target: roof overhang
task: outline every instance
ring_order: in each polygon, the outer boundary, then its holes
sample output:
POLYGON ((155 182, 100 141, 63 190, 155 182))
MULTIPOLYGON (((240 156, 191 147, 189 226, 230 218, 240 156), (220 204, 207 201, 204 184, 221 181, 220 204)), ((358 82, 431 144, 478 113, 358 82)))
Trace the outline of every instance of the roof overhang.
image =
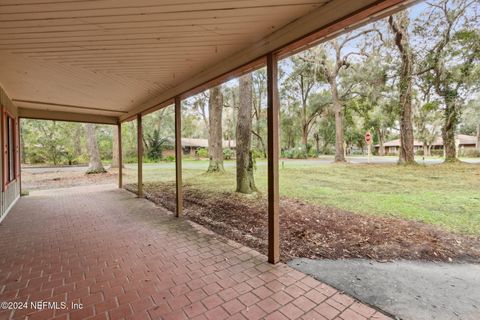
POLYGON ((202 6, 193 0, 159 2, 154 0, 140 0, 133 5, 125 0, 104 0, 92 2, 70 1, 55 5, 52 0, 46 0, 39 4, 29 0, 16 4, 14 0, 5 0, 0 7, 0 83, 18 108, 22 117, 32 118, 109 123, 130 120, 138 114, 149 113, 172 103, 174 96, 185 98, 223 82, 264 66, 266 54, 274 52, 282 58, 326 40, 350 29, 390 14, 415 1, 408 0, 316 0, 306 1, 282 0, 214 1, 202 6))
POLYGON ((81 113, 68 112, 60 111, 55 111, 38 109, 18 108, 18 115, 20 118, 31 119, 49 120, 62 121, 75 122, 90 123, 103 124, 114 125, 119 124, 119 119, 116 117, 95 114, 81 113))

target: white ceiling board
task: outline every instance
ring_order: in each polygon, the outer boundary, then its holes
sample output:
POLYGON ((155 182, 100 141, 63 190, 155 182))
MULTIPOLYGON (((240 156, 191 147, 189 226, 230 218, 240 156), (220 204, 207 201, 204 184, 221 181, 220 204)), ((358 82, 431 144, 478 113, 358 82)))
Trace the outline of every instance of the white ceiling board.
POLYGON ((377 2, 394 2, 400 0, 360 0, 356 1, 336 0, 85 0, 1 0, 0 5, 0 83, 10 97, 25 109, 58 112, 88 113, 125 118, 190 89, 257 58, 269 50, 276 49, 331 22, 377 2))
POLYGON ((11 99, 40 101, 61 104, 81 105, 103 109, 116 109, 125 112, 136 101, 140 101, 147 95, 151 94, 160 88, 156 85, 146 81, 142 81, 112 74, 95 73, 89 70, 79 67, 74 67, 32 58, 26 58, 20 55, 2 54, 0 61, 0 82, 11 99))
POLYGON ((41 104, 23 103, 21 107, 54 111, 84 112, 88 110, 105 114, 104 110, 119 110, 118 116, 161 91, 168 90, 201 71, 205 66, 227 58, 235 52, 254 43, 274 30, 323 5, 326 0, 234 0, 138 0, 133 2, 129 0, 3 0, 0 4, 0 82, 13 100, 36 101, 41 104), (92 106, 94 109, 77 110, 69 105, 92 106), (55 107, 49 106, 45 103, 53 103, 55 107))

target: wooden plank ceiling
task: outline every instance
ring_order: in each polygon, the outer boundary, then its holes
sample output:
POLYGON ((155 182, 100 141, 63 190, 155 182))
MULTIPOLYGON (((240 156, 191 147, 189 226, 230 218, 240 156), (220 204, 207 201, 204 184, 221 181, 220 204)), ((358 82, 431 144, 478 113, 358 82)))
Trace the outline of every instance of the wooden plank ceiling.
MULTIPOLYGON (((330 5, 330 13, 334 1, 346 15, 359 7, 344 5, 349 1, 333 0, 161 0, 1 0, 0 5, 0 83, 19 108, 104 115, 122 118, 134 113, 154 98, 187 82, 193 77, 229 59, 234 54, 255 46, 300 18, 330 5)), ((365 6, 375 2, 362 0, 360 5, 365 6)))

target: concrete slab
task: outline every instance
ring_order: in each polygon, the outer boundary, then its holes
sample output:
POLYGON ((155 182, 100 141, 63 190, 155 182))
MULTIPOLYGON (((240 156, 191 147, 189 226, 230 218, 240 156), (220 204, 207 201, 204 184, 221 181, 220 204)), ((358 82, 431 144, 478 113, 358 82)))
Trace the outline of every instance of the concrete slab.
POLYGON ((376 307, 401 319, 416 320, 450 320, 454 319, 463 320, 480 320, 480 265, 466 264, 430 263, 405 261, 382 263, 365 260, 323 260, 297 259, 287 263, 292 267, 351 295, 363 302, 376 307))

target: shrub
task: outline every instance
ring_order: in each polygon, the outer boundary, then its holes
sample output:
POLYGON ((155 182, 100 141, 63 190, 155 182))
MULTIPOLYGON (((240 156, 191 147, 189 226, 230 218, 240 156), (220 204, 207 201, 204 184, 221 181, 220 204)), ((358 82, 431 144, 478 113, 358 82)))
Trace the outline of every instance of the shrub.
POLYGON ((148 158, 153 161, 162 159, 163 155, 163 151, 170 142, 167 138, 164 138, 160 137, 160 132, 156 129, 155 129, 152 134, 147 136, 147 143, 148 147, 147 154, 148 158))
POLYGON ((317 150, 313 148, 310 148, 309 153, 308 151, 308 156, 309 158, 313 158, 318 157, 319 153, 317 153, 317 150))
POLYGON ((308 155, 311 153, 313 145, 311 143, 307 143, 306 146, 306 151, 308 155))
POLYGON ((480 149, 477 149, 470 148, 462 150, 461 149, 460 155, 464 157, 475 158, 480 158, 480 149))
POLYGON ((89 158, 87 154, 83 154, 79 156, 74 159, 74 163, 77 164, 88 164, 89 162, 89 158))
POLYGON ((30 164, 42 164, 46 162, 46 159, 40 154, 33 152, 29 154, 27 159, 30 164))
MULTIPOLYGON (((365 150, 361 149, 351 149, 349 154, 352 155, 362 155, 362 156, 367 154, 366 148, 365 150)), ((334 151, 333 154, 335 153, 334 151)))
POLYGON ((335 153, 335 148, 331 146, 324 146, 326 147, 321 147, 320 152, 321 154, 326 155, 334 155, 335 153))
POLYGON ((424 156, 424 150, 422 149, 418 149, 420 150, 415 151, 415 155, 420 156, 424 156))
POLYGON ((298 147, 290 149, 284 150, 283 153, 283 157, 290 159, 305 159, 307 158, 307 154, 306 149, 302 146, 303 147, 298 147))
POLYGON ((87 175, 94 174, 100 174, 108 172, 102 167, 103 168, 89 168, 86 172, 87 175))
POLYGON ((257 149, 253 149, 251 150, 252 154, 252 158, 255 159, 264 159, 266 158, 266 154, 261 150, 257 149))
POLYGON ((431 152, 431 156, 443 157, 444 155, 444 153, 443 149, 432 149, 431 152))
POLYGON ((224 160, 231 160, 233 158, 234 154, 233 150, 229 148, 225 148, 224 150, 223 148, 223 154, 224 160))
POLYGON ((153 159, 148 156, 149 155, 145 156, 145 154, 142 159, 142 162, 145 163, 158 163, 160 159, 153 159))
POLYGON ((122 158, 124 164, 125 163, 129 163, 127 164, 133 163, 137 163, 137 157, 131 156, 126 156, 122 158))
POLYGON ((170 162, 171 162, 175 161, 175 157, 172 155, 170 155, 166 157, 165 160, 165 161, 170 162))
POLYGON ((206 148, 198 148, 196 151, 196 155, 201 158, 208 158, 208 149, 206 148))

